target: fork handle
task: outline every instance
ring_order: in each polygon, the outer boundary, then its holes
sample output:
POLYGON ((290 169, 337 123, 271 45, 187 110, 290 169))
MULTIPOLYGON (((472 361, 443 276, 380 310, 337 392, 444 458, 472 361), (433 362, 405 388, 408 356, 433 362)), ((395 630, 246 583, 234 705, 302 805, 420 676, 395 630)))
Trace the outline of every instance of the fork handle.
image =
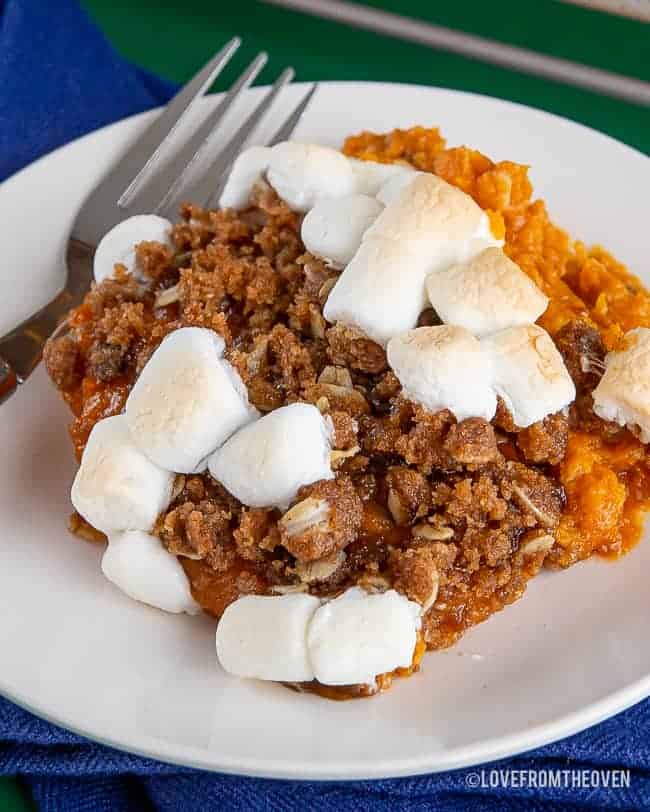
POLYGON ((19 385, 25 382, 41 360, 44 345, 57 331, 65 328, 69 311, 81 303, 91 284, 94 247, 76 238, 71 236, 68 242, 66 253, 66 262, 68 273, 66 287, 53 300, 6 335, 0 338, 0 404, 7 400, 17 389, 19 385))
POLYGON ((60 293, 47 305, 8 334, 0 339, 0 404, 8 399, 29 376, 41 360, 44 344, 65 322, 65 316, 74 305, 75 297, 65 290, 60 293))

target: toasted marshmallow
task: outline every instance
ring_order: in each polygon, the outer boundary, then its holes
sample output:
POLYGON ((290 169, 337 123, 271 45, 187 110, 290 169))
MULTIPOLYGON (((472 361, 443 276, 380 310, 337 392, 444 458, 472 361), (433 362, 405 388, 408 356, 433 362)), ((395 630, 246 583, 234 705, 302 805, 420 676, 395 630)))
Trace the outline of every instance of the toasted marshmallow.
POLYGON ((501 244, 492 236, 487 216, 468 195, 431 174, 416 174, 378 217, 365 233, 359 250, 340 276, 329 295, 323 312, 327 321, 338 321, 359 328, 375 341, 385 346, 391 337, 416 325, 419 314, 426 305, 425 279, 428 274, 468 260, 488 246, 501 244))
POLYGON ((281 199, 285 201, 294 212, 307 212, 312 208, 318 199, 325 197, 343 197, 356 192, 356 182, 354 173, 347 158, 335 149, 319 145, 294 142, 283 142, 271 148, 271 155, 266 177, 281 199))
POLYGON ((93 263, 93 271, 95 282, 100 283, 105 279, 113 276, 115 264, 119 263, 125 266, 128 272, 141 279, 136 263, 135 247, 143 241, 156 241, 172 247, 171 235, 172 225, 170 221, 156 215, 135 215, 117 224, 102 238, 95 252, 93 263))
POLYGON ((390 672, 399 667, 407 668, 411 665, 420 623, 420 606, 394 590, 378 594, 369 594, 357 587, 348 590, 339 597, 324 604, 316 610, 307 631, 307 646, 316 680, 326 685, 372 684, 378 674, 390 672))
POLYGON ((330 456, 333 428, 330 420, 324 417, 314 405, 303 403, 295 403, 277 409, 239 430, 209 458, 209 472, 232 494, 244 504, 253 507, 287 507, 301 486, 334 476, 330 463, 330 456))
POLYGON ((264 177, 268 168, 271 154, 271 147, 254 146, 240 153, 233 164, 225 186, 222 192, 219 203, 222 208, 232 208, 238 210, 244 209, 248 204, 253 187, 264 177))
POLYGON ((506 328, 534 323, 548 306, 548 299, 528 276, 498 248, 487 248, 467 263, 429 274, 426 283, 429 300, 441 319, 446 323, 464 327, 477 336, 483 336, 506 328))
POLYGON ((323 310, 324 318, 331 322, 339 321, 347 325, 358 327, 370 338, 385 347, 392 336, 415 324, 425 305, 423 274, 418 263, 414 263, 401 244, 390 240, 376 238, 371 240, 363 239, 358 251, 338 279, 329 295, 323 310))
POLYGON ((357 194, 339 198, 323 198, 316 202, 313 208, 306 215, 301 226, 301 236, 307 250, 321 258, 332 267, 341 268, 348 264, 359 248, 363 235, 383 209, 383 205, 374 198, 363 194, 357 194))
POLYGON ((355 175, 356 191, 360 194, 376 197, 384 185, 391 179, 397 177, 410 178, 417 171, 408 166, 394 163, 385 163, 347 158, 355 175))
POLYGON ((594 412, 604 419, 625 426, 638 428, 640 440, 644 443, 650 442, 650 329, 641 327, 629 331, 625 336, 625 348, 620 351, 608 353, 605 359, 605 371, 593 394, 594 412))
POLYGON ((76 510, 95 528, 107 534, 125 530, 150 530, 159 514, 168 507, 171 496, 173 475, 150 461, 133 442, 124 414, 106 418, 95 424, 88 439, 71 491, 71 500, 76 510))
POLYGON ((492 356, 493 370, 493 386, 509 410, 517 427, 524 428, 569 405, 576 398, 575 386, 564 364, 562 357, 548 334, 538 325, 526 325, 503 330, 482 340, 483 349, 492 356))
POLYGON ((378 200, 386 207, 395 200, 406 186, 410 184, 414 177, 424 174, 424 173, 414 170, 407 172, 397 173, 387 178, 386 180, 378 190, 376 196, 378 200))
POLYGON ((433 413, 448 408, 459 421, 472 417, 481 417, 490 421, 496 412, 496 397, 492 387, 492 369, 490 356, 484 352, 480 342, 464 328, 444 325, 418 328, 397 335, 388 343, 387 356, 389 364, 402 385, 404 395, 433 413))
POLYGON ((305 594, 293 594, 282 596, 247 596, 240 598, 229 605, 220 620, 216 632, 216 646, 218 658, 225 671, 238 676, 268 680, 298 682, 314 680, 314 675, 307 648, 307 628, 320 603, 318 598, 305 594))
POLYGON ((206 328, 189 327, 176 330, 166 337, 145 366, 130 393, 126 405, 126 418, 133 440, 150 459, 162 467, 178 473, 193 473, 204 469, 207 457, 240 427, 255 417, 256 413, 249 404, 246 389, 237 373, 223 357, 224 341, 219 335, 206 328))
POLYGON ((104 576, 132 599, 171 613, 197 614, 201 609, 192 597, 187 577, 177 558, 165 549, 158 538, 141 531, 129 531, 119 534, 110 536, 108 546, 102 558, 101 566, 104 576))

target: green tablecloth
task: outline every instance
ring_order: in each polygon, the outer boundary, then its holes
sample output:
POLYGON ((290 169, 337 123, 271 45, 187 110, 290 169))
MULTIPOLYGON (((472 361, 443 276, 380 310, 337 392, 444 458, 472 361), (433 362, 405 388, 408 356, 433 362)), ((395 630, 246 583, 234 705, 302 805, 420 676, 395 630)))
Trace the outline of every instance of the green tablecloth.
MULTIPOLYGON (((650 153, 650 110, 585 91, 373 33, 352 28, 250 0, 227 3, 210 0, 85 0, 84 4, 124 56, 168 78, 183 82, 228 38, 239 33, 245 41, 232 66, 219 80, 223 88, 259 49, 268 49, 272 60, 259 81, 274 79, 281 65, 292 64, 301 80, 347 79, 386 80, 438 85, 473 91, 518 101, 576 119, 650 153)), ((372 0, 371 5, 506 42, 648 80, 650 76, 650 25, 593 11, 551 0, 508 0, 441 3, 428 0, 372 0)))
MULTIPOLYGON (((84 0, 83 4, 124 57, 172 80, 184 82, 225 40, 238 33, 245 41, 232 65, 220 78, 218 87, 225 87, 258 49, 270 51, 270 64, 260 78, 261 83, 274 78, 282 65, 293 64, 299 80, 355 79, 412 82, 468 90, 518 101, 569 117, 605 132, 650 154, 650 109, 421 46, 247 0, 227 4, 212 0, 84 0)), ((552 0, 523 3, 519 0, 466 0, 462 3, 435 3, 430 0, 367 0, 366 4, 635 77, 650 80, 650 26, 634 21, 602 14, 552 0)), ((16 781, 0 780, 0 811, 13 812, 33 809, 16 781)))

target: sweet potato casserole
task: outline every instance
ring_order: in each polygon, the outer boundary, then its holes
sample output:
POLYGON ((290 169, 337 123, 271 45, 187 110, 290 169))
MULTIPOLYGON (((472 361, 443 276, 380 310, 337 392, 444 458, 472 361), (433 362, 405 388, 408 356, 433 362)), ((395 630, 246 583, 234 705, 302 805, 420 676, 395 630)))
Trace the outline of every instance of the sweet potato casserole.
MULTIPOLYGON (((543 201, 534 199, 527 167, 507 161, 497 163, 467 147, 448 148, 438 130, 416 127, 382 134, 364 132, 346 139, 342 152, 351 158, 412 168, 435 176, 470 197, 486 215, 490 233, 481 249, 506 254, 498 262, 513 261, 534 284, 525 295, 543 305, 517 327, 538 344, 549 334, 562 371, 563 396, 542 419, 520 420, 500 387, 488 389, 495 403, 464 412, 442 399, 443 409, 418 395, 417 374, 404 360, 412 345, 396 346, 395 330, 383 340, 386 319, 377 320, 377 333, 323 310, 350 258, 331 262, 307 250, 300 227, 315 209, 288 204, 270 173, 255 183, 246 204, 212 211, 186 204, 168 242, 143 241, 136 248, 137 275, 119 263, 69 316, 69 331, 48 344, 45 355, 48 373, 73 412, 70 434, 79 462, 95 425, 123 412, 135 383, 164 339, 182 328, 201 328, 223 338, 223 357, 245 389, 256 427, 291 404, 310 404, 331 429, 325 448, 328 476, 301 479, 289 496, 255 504, 255 487, 263 493, 267 474, 253 461, 241 485, 228 487, 230 469, 250 453, 244 444, 209 464, 177 466, 150 459, 171 472, 170 495, 150 526, 119 528, 148 530, 183 567, 196 605, 217 619, 242 596, 315 596, 315 605, 334 607, 355 586, 374 596, 397 593, 421 611, 405 662, 352 684, 301 677, 268 676, 330 697, 367 696, 389 687, 393 677, 417 670, 424 650, 449 647, 469 628, 523 596, 528 580, 543 569, 567 567, 594 555, 617 557, 638 542, 650 491, 643 421, 597 416, 592 395, 612 359, 634 346, 634 328, 650 326, 650 296, 637 279, 603 249, 575 242, 550 220, 543 201), (252 484, 250 498, 237 498, 231 491, 252 484)), ((444 316, 426 303, 408 328, 460 329, 440 325, 463 323, 444 316)), ((73 513, 70 528, 83 538, 105 538, 87 517, 73 513)), ((292 411, 296 459, 310 454, 300 437, 302 412, 292 411)), ((490 326, 470 331, 466 340, 494 347, 490 326)), ((482 373, 481 362, 462 382, 461 399, 482 373)), ((394 296, 401 295, 407 280, 402 275, 394 296)), ((328 646, 327 630, 318 636, 319 645, 328 646)), ((249 420, 242 417, 227 436, 249 420)), ((395 205, 394 193, 383 212, 395 205)))

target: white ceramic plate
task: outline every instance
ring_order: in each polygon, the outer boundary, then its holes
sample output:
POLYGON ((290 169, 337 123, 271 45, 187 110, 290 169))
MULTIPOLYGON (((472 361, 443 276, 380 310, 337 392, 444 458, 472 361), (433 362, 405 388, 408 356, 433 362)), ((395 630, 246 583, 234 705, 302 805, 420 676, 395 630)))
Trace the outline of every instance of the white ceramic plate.
MULTIPOLYGON (((405 775, 468 765, 527 750, 587 727, 650 694, 650 638, 648 634, 650 545, 644 542, 619 563, 592 562, 536 578, 521 601, 469 633, 451 650, 427 655, 420 675, 396 682, 391 692, 368 701, 334 703, 274 686, 226 677, 214 659, 214 623, 207 618, 173 617, 131 602, 100 577, 100 548, 69 537, 66 526, 74 464, 66 430, 68 413, 41 368, 17 396, 1 408, 0 535, 0 692, 38 714, 99 741, 159 759, 221 771, 272 777, 342 779, 405 775)), ((556 221, 582 240, 602 243, 650 283, 647 266, 647 190, 650 186, 650 162, 643 155, 587 128, 539 111, 485 97, 424 87, 357 83, 327 83, 322 85, 298 132, 299 138, 338 145, 345 135, 365 128, 382 131, 414 124, 440 125, 450 144, 468 144, 495 158, 530 163, 536 192, 545 198, 556 221)), ((61 285, 64 241, 77 208, 98 177, 148 120, 146 114, 106 127, 38 161, 0 187, 0 334, 46 301, 61 285)))

